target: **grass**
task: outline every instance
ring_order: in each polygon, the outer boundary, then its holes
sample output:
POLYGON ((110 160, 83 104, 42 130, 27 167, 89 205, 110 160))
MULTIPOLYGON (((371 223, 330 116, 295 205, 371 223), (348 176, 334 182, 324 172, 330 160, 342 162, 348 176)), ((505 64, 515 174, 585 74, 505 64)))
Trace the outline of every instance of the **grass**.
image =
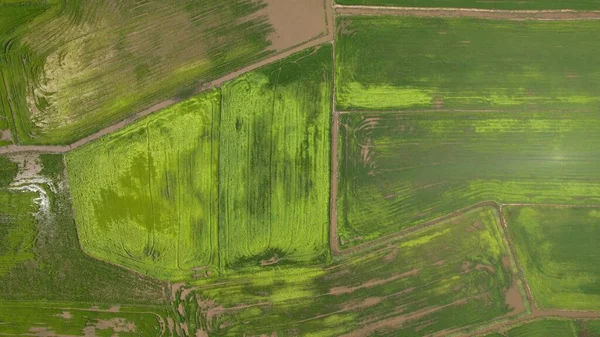
POLYGON ((128 127, 67 154, 66 159, 80 241, 85 251, 92 256, 124 265, 146 274, 165 279, 180 279, 192 276, 194 268, 216 267, 218 262, 218 205, 217 201, 219 145, 220 93, 215 89, 150 116, 128 127))
MULTIPOLYGON (((31 178, 15 178, 16 170, 0 172, 0 178, 10 177, 11 184, 0 185, 0 239, 3 243, 0 249, 0 301, 1 307, 43 302, 43 306, 51 307, 57 302, 77 302, 80 306, 141 304, 161 306, 166 305, 164 290, 164 284, 115 266, 88 257, 80 249, 71 209, 71 205, 61 156, 55 155, 46 155, 39 159, 34 155, 17 155, 12 159, 19 163, 22 171, 24 162, 38 162, 37 168, 30 166, 29 172, 31 178), (48 209, 40 206, 47 202, 48 209)), ((5 157, 0 155, 0 167, 4 167, 5 157)))
MULTIPOLYGON (((51 7, 52 3, 32 2, 21 2, 3 1, 0 5, 0 45, 3 51, 10 49, 15 42, 15 39, 34 18, 40 15, 51 7)), ((19 82, 11 76, 13 69, 7 65, 13 63, 9 60, 13 60, 7 52, 0 54, 0 88, 0 146, 12 144, 13 140, 6 137, 2 137, 3 133, 8 131, 15 132, 12 110, 12 105, 16 103, 11 102, 7 89, 8 84, 17 85, 23 83, 9 83, 9 81, 19 82)))
POLYGON ((595 239, 600 233, 599 210, 587 208, 516 207, 506 207, 505 212, 510 231, 510 235, 513 241, 526 278, 530 286, 536 303, 543 308, 579 310, 600 310, 600 287, 596 281, 600 273, 600 260, 595 239))
POLYGON ((436 218, 481 201, 491 200, 507 203, 563 203, 574 204, 599 203, 600 185, 595 149, 599 146, 597 115, 600 74, 593 70, 600 66, 596 48, 587 47, 600 31, 598 22, 491 21, 468 19, 377 17, 353 17, 338 17, 336 68, 337 109, 350 113, 341 115, 340 148, 340 189, 338 195, 338 226, 342 245, 355 245, 436 218))
POLYGON ((223 105, 219 173, 220 219, 219 234, 222 268, 236 268, 246 265, 256 265, 279 260, 280 264, 314 261, 324 262, 328 255, 328 217, 330 148, 329 131, 332 96, 332 47, 328 44, 316 49, 309 49, 277 63, 239 77, 223 86, 223 105))
POLYGON ((473 325, 486 324, 500 317, 517 314, 506 302, 506 293, 515 280, 503 260, 507 261, 508 251, 499 232, 497 211, 491 208, 480 208, 397 241, 386 246, 373 247, 342 258, 327 266, 306 268, 268 269, 250 274, 238 274, 217 279, 192 282, 193 291, 182 297, 180 303, 186 306, 187 314, 197 319, 194 326, 213 336, 239 336, 245 333, 253 335, 352 336, 358 335, 397 336, 421 336, 443 331, 447 332, 473 325))
POLYGON ((352 245, 373 239, 453 212, 476 203, 489 200, 510 203, 600 204, 600 167, 596 159, 600 145, 600 126, 594 113, 574 112, 391 112, 354 113, 340 115, 340 179, 338 195, 338 230, 344 245, 352 245))
POLYGON ((10 33, 4 32, 0 38, 7 42, 0 63, 4 80, 3 93, 13 101, 3 101, 3 110, 12 114, 13 134, 22 144, 68 144, 163 100, 194 91, 190 89, 271 54, 268 37, 272 30, 266 16, 257 14, 264 4, 248 0, 219 1, 213 0, 199 2, 177 1, 166 4, 160 1, 126 2, 114 6, 108 3, 94 2, 76 2, 61 0, 52 5, 44 4, 45 11, 10 33))
POLYGON ((35 333, 42 335, 60 335, 81 336, 85 335, 100 336, 167 336, 166 326, 161 326, 163 318, 148 308, 119 308, 117 312, 100 311, 95 309, 71 307, 63 308, 18 305, 12 306, 0 305, 0 334, 15 335, 24 335, 35 333))
POLYGON ((555 318, 544 318, 528 322, 508 328, 503 328, 501 332, 485 335, 488 337, 572 337, 595 336, 600 332, 598 328, 600 320, 575 320, 555 318))
POLYGON ((465 109, 518 111, 575 110, 594 112, 600 105, 600 73, 595 71, 600 65, 600 61, 597 57, 600 47, 592 43, 600 33, 600 24, 596 21, 507 21, 464 19, 391 17, 383 16, 351 16, 337 18, 338 30, 336 44, 336 82, 338 110, 417 110, 438 109, 442 110, 465 109))
POLYGON ((181 280, 203 275, 265 264, 323 263, 328 257, 329 133, 332 87, 332 46, 324 45, 294 55, 277 63, 244 75, 216 90, 200 95, 157 113, 119 131, 67 154, 66 159, 80 241, 85 251, 96 258, 113 262, 161 279, 181 280))
POLYGON ((388 6, 415 7, 441 7, 464 8, 498 9, 509 10, 538 10, 563 9, 586 10, 595 10, 600 9, 600 1, 594 0, 537 0, 529 1, 511 0, 489 1, 489 2, 474 0, 456 0, 452 1, 444 0, 336 0, 336 3, 344 5, 365 5, 388 6))

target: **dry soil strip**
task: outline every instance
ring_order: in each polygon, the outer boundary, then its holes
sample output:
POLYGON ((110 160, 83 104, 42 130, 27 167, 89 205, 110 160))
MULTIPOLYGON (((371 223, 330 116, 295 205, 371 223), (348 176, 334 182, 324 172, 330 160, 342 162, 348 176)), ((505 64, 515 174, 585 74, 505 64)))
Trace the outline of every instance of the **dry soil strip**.
MULTIPOLYGON (((148 115, 171 106, 179 102, 179 99, 169 99, 156 104, 149 108, 135 114, 125 119, 120 122, 107 127, 91 135, 77 141, 70 145, 58 146, 30 145, 11 145, 4 147, 0 147, 0 155, 22 152, 59 153, 64 153, 82 146, 90 142, 117 131, 148 115)), ((200 86, 195 92, 198 93, 220 86, 225 82, 233 79, 241 75, 278 61, 294 54, 308 48, 315 47, 333 41, 334 35, 333 23, 334 21, 333 0, 325 0, 325 7, 327 18, 327 31, 325 35, 320 37, 300 44, 292 48, 240 69, 200 86)))
POLYGON ((463 18, 462 17, 496 20, 532 20, 549 21, 572 20, 600 20, 600 11, 584 11, 562 10, 524 10, 520 11, 502 10, 471 9, 459 8, 433 8, 411 7, 394 7, 372 6, 351 6, 335 5, 335 10, 337 15, 382 15, 401 16, 424 17, 463 18))

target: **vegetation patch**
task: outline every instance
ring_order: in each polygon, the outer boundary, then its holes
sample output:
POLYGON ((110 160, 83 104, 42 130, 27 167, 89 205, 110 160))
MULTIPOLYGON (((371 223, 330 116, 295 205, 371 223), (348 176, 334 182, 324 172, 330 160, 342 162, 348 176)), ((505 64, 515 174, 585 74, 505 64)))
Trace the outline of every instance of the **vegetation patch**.
POLYGON ((80 241, 84 250, 94 257, 124 265, 149 275, 169 279, 179 279, 191 276, 194 269, 204 269, 217 266, 218 260, 217 222, 218 212, 217 194, 218 178, 220 94, 216 89, 154 114, 128 127, 67 154, 66 159, 80 241))
POLYGON ((516 247, 516 251, 526 279, 531 289, 535 302, 542 308, 581 310, 600 310, 600 287, 597 281, 600 274, 600 257, 598 253, 596 238, 600 235, 600 211, 594 208, 513 207, 506 207, 505 212, 511 238, 516 247))
POLYGON ((493 208, 480 208, 473 211, 410 235, 386 246, 373 247, 339 259, 329 266, 308 268, 273 269, 229 276, 217 279, 192 282, 190 290, 177 299, 187 316, 196 317, 194 329, 212 336, 239 336, 245 333, 254 335, 351 336, 384 335, 420 336, 438 333, 442 335, 473 325, 488 323, 495 319, 524 313, 523 299, 516 287, 516 281, 510 272, 509 253, 498 227, 498 212, 493 208))
POLYGON ((600 104, 600 74, 594 70, 600 67, 599 48, 589 47, 600 33, 600 24, 597 20, 585 21, 503 21, 493 20, 370 16, 345 16, 337 18, 336 59, 336 89, 338 110, 446 110, 465 109, 518 111, 573 110, 597 111, 600 104))
POLYGON ((328 255, 328 242, 330 153, 329 130, 332 99, 332 47, 328 44, 315 49, 310 49, 269 66, 242 76, 223 86, 223 108, 221 124, 221 138, 219 174, 219 244, 222 268, 235 268, 246 265, 261 265, 317 261, 324 262, 328 255))
POLYGON ((48 307, 48 303, 35 306, 20 305, 8 306, 0 305, 0 333, 4 335, 67 336, 118 336, 123 337, 132 336, 167 336, 166 325, 163 318, 148 308, 128 308, 114 307, 105 309, 74 307, 58 308, 48 307))
POLYGON ((477 203, 490 200, 509 203, 600 204, 600 166, 588 159, 598 156, 600 125, 592 112, 459 112, 371 112, 342 114, 339 145, 340 157, 340 176, 337 206, 339 235, 343 245, 354 245, 446 215, 477 203))
MULTIPOLYGON (((9 311, 0 316, 8 314, 14 310, 3 307, 43 301, 45 306, 52 307, 55 302, 76 302, 89 306, 106 304, 115 305, 137 304, 158 305, 166 305, 164 285, 160 282, 109 264, 90 258, 81 251, 73 218, 62 158, 58 155, 19 154, 10 156, 10 162, 5 156, 0 156, 0 167, 14 167, 10 172, 0 170, 0 266, 0 310, 9 311), (3 178, 10 178, 10 183, 2 185, 3 178)), ((12 321, 0 318, 2 322, 12 321)))
POLYGON ((600 9, 600 1, 596 0, 532 0, 528 1, 514 0, 500 0, 492 1, 470 0, 455 0, 451 1, 445 0, 336 0, 337 4, 350 5, 365 5, 388 6, 413 7, 440 7, 463 8, 497 9, 508 10, 541 10, 564 9, 587 10, 596 10, 600 9))

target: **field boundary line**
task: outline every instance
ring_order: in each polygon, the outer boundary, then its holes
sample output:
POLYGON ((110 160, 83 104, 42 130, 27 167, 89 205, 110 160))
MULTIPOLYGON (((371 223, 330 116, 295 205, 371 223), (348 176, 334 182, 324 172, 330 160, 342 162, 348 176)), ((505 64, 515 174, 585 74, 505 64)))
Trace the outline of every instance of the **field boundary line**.
POLYGON ((343 16, 350 15, 386 15, 424 17, 434 17, 447 18, 466 17, 486 19, 507 20, 527 20, 550 21, 573 20, 600 20, 600 11, 579 11, 567 9, 557 10, 503 10, 467 8, 427 7, 406 7, 384 6, 369 6, 341 5, 335 4, 336 14, 343 16))

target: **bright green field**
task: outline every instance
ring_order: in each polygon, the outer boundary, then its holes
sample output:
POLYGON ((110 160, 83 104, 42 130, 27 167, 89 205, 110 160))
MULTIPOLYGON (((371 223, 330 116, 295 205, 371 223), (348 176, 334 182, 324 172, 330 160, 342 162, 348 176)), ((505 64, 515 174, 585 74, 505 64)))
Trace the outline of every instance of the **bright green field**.
POLYGON ((148 308, 119 308, 119 312, 104 312, 82 307, 66 307, 65 309, 49 307, 45 303, 34 306, 19 305, 11 306, 0 305, 0 335, 25 335, 32 334, 48 336, 118 336, 122 337, 137 336, 169 336, 163 317, 153 312, 159 310, 148 308))
POLYGON ((543 308, 582 310, 600 310, 600 286, 597 281, 600 276, 600 254, 598 250, 597 239, 600 234, 600 210, 585 208, 518 207, 506 207, 505 212, 510 234, 526 278, 531 288, 536 304, 543 308))
POLYGON ((342 258, 327 267, 275 269, 194 282, 189 285, 198 288, 180 297, 188 316, 195 317, 194 330, 200 329, 212 336, 271 335, 284 336, 395 336, 412 337, 429 335, 437 331, 459 329, 468 325, 487 324, 504 315, 518 315, 506 302, 505 297, 509 288, 518 293, 516 281, 510 272, 510 265, 502 260, 510 260, 499 229, 497 211, 492 208, 481 208, 383 246, 378 246, 342 258))
POLYGON ((332 99, 332 47, 328 44, 295 55, 275 64, 245 75, 224 85, 222 91, 223 98, 219 174, 219 190, 220 204, 219 237, 222 268, 234 268, 239 265, 255 265, 273 258, 282 264, 312 261, 323 261, 328 255, 330 149, 329 130, 332 99))
POLYGON ((190 276, 194 267, 214 267, 218 262, 218 241, 217 236, 218 206, 217 199, 218 177, 220 93, 215 90, 178 104, 144 119, 133 125, 67 154, 66 159, 69 175, 69 180, 81 245, 86 252, 95 257, 127 266, 156 277, 175 279, 190 276))
POLYGON ((600 45, 595 42, 600 34, 600 22, 596 21, 501 21, 491 20, 352 16, 339 18, 337 24, 339 28, 336 43, 336 71, 337 109, 345 110, 497 109, 515 111, 574 110, 597 111, 600 105, 600 45))
MULTIPOLYGON (((26 17, 20 9, 18 14, 30 21, 22 20, 18 30, 6 32, 4 22, 0 24, 0 41, 11 41, 3 46, 0 64, 4 81, 2 92, 10 96, 12 101, 3 100, 2 110, 11 114, 13 134, 18 142, 26 144, 60 144, 71 143, 153 104, 172 97, 188 97, 198 85, 270 55, 268 36, 273 29, 266 16, 256 14, 266 4, 249 0, 161 1, 119 1, 74 1, 60 0, 51 5, 37 5, 46 9, 40 16, 38 11, 26 17)), ((6 5, 0 5, 0 11, 5 12, 6 5)))
POLYGON ((340 115, 340 180, 338 190, 338 228, 342 242, 349 245, 366 241, 445 215, 479 202, 490 200, 509 203, 600 204, 600 160, 600 124, 595 113, 573 112, 393 112, 352 113, 340 115))
POLYGON ((519 326, 509 328, 497 333, 486 335, 488 337, 584 337, 588 336, 590 337, 597 336, 600 332, 600 321, 596 320, 576 320, 562 319, 546 318, 523 324, 519 326))
POLYGON ((555 9, 595 10, 600 9, 600 1, 596 0, 532 0, 528 1, 514 0, 480 1, 482 0, 336 0, 336 3, 346 5, 365 5, 388 6, 415 7, 441 7, 464 8, 498 9, 517 10, 532 10, 555 9))
POLYGON ((124 265, 146 274, 165 279, 184 279, 212 272, 271 263, 286 264, 325 261, 328 257, 329 133, 332 87, 332 46, 326 45, 291 56, 277 63, 250 73, 224 85, 222 92, 214 90, 152 115, 124 129, 67 154, 66 159, 80 240, 85 251, 94 257, 124 265))

